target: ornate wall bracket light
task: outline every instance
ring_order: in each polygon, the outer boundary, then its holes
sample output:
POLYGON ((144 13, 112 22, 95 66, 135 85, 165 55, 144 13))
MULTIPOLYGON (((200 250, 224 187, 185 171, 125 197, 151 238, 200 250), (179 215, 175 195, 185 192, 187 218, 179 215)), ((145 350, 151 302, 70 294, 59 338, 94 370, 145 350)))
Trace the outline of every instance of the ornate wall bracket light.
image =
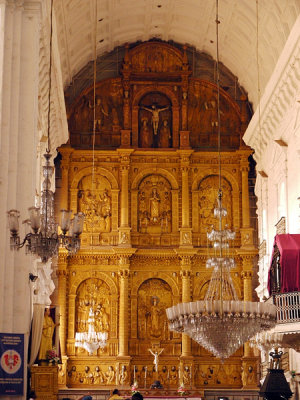
POLYGON ((41 207, 29 207, 29 219, 24 221, 25 229, 25 236, 23 240, 20 240, 19 231, 19 223, 20 211, 13 209, 7 212, 8 216, 8 223, 11 235, 10 238, 10 246, 12 250, 18 250, 26 244, 26 249, 27 253, 35 254, 40 257, 44 263, 54 256, 58 253, 59 246, 65 247, 71 255, 77 252, 80 247, 80 235, 83 229, 84 215, 83 213, 74 214, 74 218, 71 221, 71 215, 72 211, 64 210, 60 210, 60 227, 63 234, 58 234, 58 226, 55 221, 54 202, 54 194, 51 190, 51 179, 54 171, 54 167, 50 165, 51 154, 50 153, 50 124, 51 102, 52 52, 53 22, 52 20, 53 8, 53 0, 51 2, 49 60, 49 80, 48 103, 47 149, 45 154, 46 164, 43 168, 43 173, 44 181, 42 186, 41 207))

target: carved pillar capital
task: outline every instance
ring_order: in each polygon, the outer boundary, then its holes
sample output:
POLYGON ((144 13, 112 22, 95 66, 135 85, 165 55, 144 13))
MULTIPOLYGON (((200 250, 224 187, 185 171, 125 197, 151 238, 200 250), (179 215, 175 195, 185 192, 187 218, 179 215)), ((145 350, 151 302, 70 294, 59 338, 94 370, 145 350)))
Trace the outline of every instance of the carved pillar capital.
POLYGON ((191 271, 189 270, 182 270, 181 272, 180 270, 180 275, 182 278, 183 279, 190 279, 191 277, 191 271))
POLYGON ((122 270, 118 271, 118 274, 121 279, 128 279, 130 275, 130 273, 129 269, 120 269, 122 270))

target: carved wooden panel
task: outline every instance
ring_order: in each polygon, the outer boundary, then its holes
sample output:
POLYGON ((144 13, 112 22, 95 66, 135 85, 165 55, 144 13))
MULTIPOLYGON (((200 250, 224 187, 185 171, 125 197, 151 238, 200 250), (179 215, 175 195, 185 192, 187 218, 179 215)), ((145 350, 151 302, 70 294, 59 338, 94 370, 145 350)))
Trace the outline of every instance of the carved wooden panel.
POLYGON ((95 100, 95 107, 94 100, 93 87, 90 88, 79 97, 69 112, 69 125, 71 144, 76 147, 92 147, 93 141, 94 115, 95 117, 95 146, 98 147, 116 147, 120 145, 120 131, 123 126, 123 91, 120 78, 116 78, 103 81, 97 84, 95 100))
POLYGON ((152 42, 149 42, 142 45, 144 46, 138 46, 130 51, 130 59, 131 67, 133 72, 147 72, 151 73, 168 72, 177 72, 181 70, 183 62, 181 52, 175 48, 167 44, 163 43, 152 42))
MULTIPOLYGON (((207 82, 201 81, 197 79, 191 79, 189 84, 188 103, 188 129, 190 132, 190 141, 191 147, 202 148, 216 149, 218 144, 218 126, 217 103, 217 87, 207 82)), ((225 92, 221 91, 220 95, 221 145, 221 149, 230 148, 238 148, 240 141, 240 120, 237 107, 225 92)))

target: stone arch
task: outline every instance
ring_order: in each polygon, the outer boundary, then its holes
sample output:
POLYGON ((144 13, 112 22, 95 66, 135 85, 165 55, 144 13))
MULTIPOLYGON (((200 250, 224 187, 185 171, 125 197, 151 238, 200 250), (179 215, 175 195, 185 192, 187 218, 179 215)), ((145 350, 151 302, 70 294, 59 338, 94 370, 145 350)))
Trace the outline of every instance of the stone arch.
MULTIPOLYGON (((97 167, 96 165, 95 170, 95 174, 99 174, 105 176, 108 180, 110 182, 112 190, 113 189, 119 189, 119 185, 116 178, 115 177, 110 171, 102 167, 97 167)), ((85 176, 90 175, 93 173, 93 169, 91 165, 90 167, 86 167, 77 172, 74 177, 71 183, 70 188, 73 189, 77 189, 79 183, 81 179, 85 176)))
POLYGON ((146 176, 154 174, 161 175, 169 181, 171 185, 172 189, 178 190, 179 188, 178 183, 175 177, 167 170, 156 166, 152 168, 147 168, 139 172, 135 177, 132 182, 131 189, 133 190, 137 190, 139 186, 139 185, 146 176))
POLYGON ((106 283, 110 289, 111 291, 111 295, 113 296, 117 296, 118 294, 118 288, 114 280, 108 275, 102 272, 98 271, 97 272, 96 276, 90 277, 92 276, 85 276, 82 274, 78 275, 72 282, 72 285, 70 285, 69 292, 70 295, 75 295, 76 297, 77 290, 81 283, 88 279, 97 278, 95 279, 100 279, 106 283))
POLYGON ((164 281, 171 287, 172 291, 173 297, 179 297, 180 293, 179 289, 178 284, 175 279, 166 273, 162 272, 158 273, 155 277, 150 271, 148 274, 138 278, 135 282, 134 288, 132 290, 132 295, 137 296, 138 291, 141 285, 146 281, 150 279, 160 279, 164 281))
MULTIPOLYGON (((194 178, 192 184, 192 191, 198 190, 201 181, 206 177, 212 175, 218 175, 218 172, 216 171, 216 167, 211 167, 204 170, 199 171, 194 178)), ((231 173, 224 169, 221 172, 222 177, 226 178, 230 183, 232 187, 233 191, 238 193, 239 191, 238 177, 236 177, 231 173)))
MULTIPOLYGON (((209 277, 206 275, 205 275, 202 280, 199 281, 194 287, 193 294, 193 298, 195 302, 195 299, 199 299, 199 297, 202 291, 205 290, 205 291, 204 295, 205 295, 207 289, 210 283, 210 277, 209 277)), ((241 299, 241 288, 236 279, 233 278, 235 277, 232 277, 233 285, 239 299, 241 299)), ((201 297, 203 300, 204 296, 202 296, 201 297)))

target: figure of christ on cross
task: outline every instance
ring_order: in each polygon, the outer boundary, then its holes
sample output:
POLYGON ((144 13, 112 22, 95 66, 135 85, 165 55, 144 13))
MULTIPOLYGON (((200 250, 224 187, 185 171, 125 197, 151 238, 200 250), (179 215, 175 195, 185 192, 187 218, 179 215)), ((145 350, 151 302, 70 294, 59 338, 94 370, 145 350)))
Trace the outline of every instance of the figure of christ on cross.
POLYGON ((163 352, 164 349, 162 349, 158 348, 157 350, 153 351, 152 349, 148 349, 150 353, 154 356, 153 364, 155 365, 155 372, 158 372, 158 365, 159 361, 158 359, 159 355, 163 352))
POLYGON ((158 131, 159 121, 159 113, 165 110, 169 109, 169 106, 159 109, 157 108, 155 104, 150 107, 146 107, 142 106, 141 108, 152 113, 152 122, 154 135, 157 135, 158 131))

